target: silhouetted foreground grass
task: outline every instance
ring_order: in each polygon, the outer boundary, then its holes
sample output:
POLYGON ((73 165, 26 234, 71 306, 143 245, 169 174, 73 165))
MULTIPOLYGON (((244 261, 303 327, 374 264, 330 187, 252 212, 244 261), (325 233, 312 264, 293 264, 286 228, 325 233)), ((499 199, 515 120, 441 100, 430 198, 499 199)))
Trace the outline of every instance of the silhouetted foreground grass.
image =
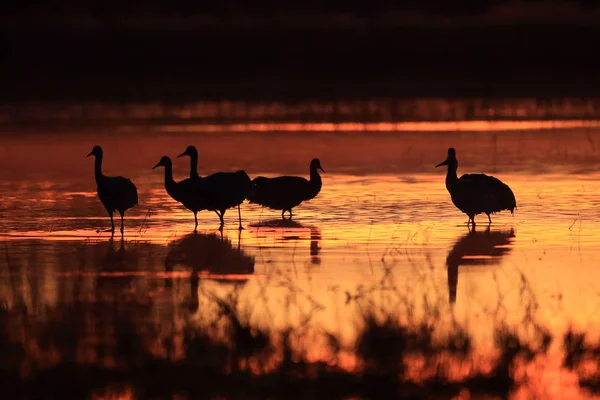
MULTIPOLYGON (((115 309, 110 316, 98 304, 79 305, 50 313, 51 317, 36 327, 23 325, 23 310, 1 310, 0 315, 0 385, 2 398, 85 398, 110 388, 131 388, 136 398, 170 397, 176 394, 197 398, 213 398, 220 395, 229 398, 343 398, 350 396, 364 398, 446 398, 466 390, 472 394, 507 396, 524 382, 515 377, 514 370, 518 364, 526 364, 547 353, 553 337, 530 320, 528 331, 533 332, 526 341, 516 330, 500 323, 495 329, 495 356, 489 369, 483 369, 472 363, 473 349, 469 333, 456 325, 445 338, 434 335, 436 316, 435 309, 418 323, 401 323, 392 315, 380 315, 375 308, 363 308, 362 326, 353 351, 359 361, 355 372, 336 367, 336 361, 343 349, 336 337, 329 337, 328 349, 332 362, 309 362, 296 343, 312 339, 302 331, 269 331, 250 325, 236 307, 236 296, 214 300, 219 304, 219 314, 215 321, 202 327, 189 326, 182 331, 183 357, 173 357, 176 345, 171 336, 149 331, 132 322, 132 314, 145 314, 148 309, 115 309), (95 332, 105 339, 87 344, 88 359, 84 362, 81 331, 90 318, 102 318, 95 332), (149 344, 158 338, 168 353, 161 356, 150 350, 149 344), (470 364, 469 372, 459 377, 451 373, 453 367, 470 364), (39 336, 27 339, 25 331, 39 332, 39 336), (220 336, 218 326, 225 327, 220 336)), ((598 366, 599 346, 587 343, 584 334, 570 332, 562 339, 565 352, 564 366, 580 371, 581 385, 600 392, 598 369, 590 375, 582 364, 592 361, 598 366)))
MULTIPOLYGON (((61 399, 129 392, 133 398, 282 398, 447 398, 464 393, 505 398, 532 384, 527 374, 537 374, 558 349, 564 368, 576 372, 581 388, 600 393, 600 346, 581 332, 571 330, 559 339, 537 320, 538 303, 526 277, 521 275, 518 305, 510 310, 514 326, 493 310, 487 315, 494 340, 482 349, 475 345, 474 333, 456 321, 445 292, 428 286, 426 272, 416 269, 408 287, 399 287, 392 266, 383 261, 384 272, 378 281, 357 286, 355 290, 339 293, 344 307, 350 307, 355 325, 334 334, 316 320, 325 308, 284 273, 275 269, 260 282, 263 289, 272 286, 284 294, 282 299, 268 298, 266 290, 251 299, 244 298, 245 276, 253 271, 253 260, 227 241, 215 246, 213 236, 192 235, 172 242, 167 248, 132 242, 115 250, 112 242, 75 245, 56 252, 71 275, 49 283, 33 272, 37 264, 34 256, 23 266, 8 253, 1 271, 12 282, 5 287, 6 303, 0 302, 0 399, 61 399), (226 273, 241 278, 220 284, 192 273, 189 279, 189 295, 176 288, 187 287, 187 279, 174 283, 177 268, 226 273), (164 259, 164 279, 158 273, 137 279, 124 272, 152 271, 150 258, 164 259), (273 306, 288 317, 282 324, 268 317, 273 306), (53 298, 40 301, 46 285, 54 287, 53 298), (410 289, 419 281, 427 290, 420 296, 410 289), (76 255, 80 265, 70 265, 68 255, 76 255), (351 339, 342 336, 349 331, 357 332, 351 339)), ((500 294, 498 309, 504 308, 500 294)))
POLYGON ((568 368, 577 371, 580 378, 579 382, 581 386, 586 388, 597 394, 600 394, 600 343, 591 343, 588 338, 586 333, 570 330, 563 336, 563 346, 565 351, 565 355, 563 365, 568 368))

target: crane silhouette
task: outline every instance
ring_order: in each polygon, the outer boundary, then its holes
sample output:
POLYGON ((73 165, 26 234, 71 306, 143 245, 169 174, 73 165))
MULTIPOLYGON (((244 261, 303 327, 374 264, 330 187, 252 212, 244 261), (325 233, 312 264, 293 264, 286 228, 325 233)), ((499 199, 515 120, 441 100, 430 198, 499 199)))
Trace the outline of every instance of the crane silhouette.
POLYGON ((457 174, 458 162, 456 156, 456 152, 454 148, 449 148, 446 160, 435 166, 438 167, 445 165, 447 166, 447 173, 445 183, 447 189, 451 196, 451 200, 455 206, 469 217, 468 223, 470 222, 475 226, 474 216, 478 214, 484 213, 488 216, 488 220, 491 225, 491 219, 490 214, 505 210, 509 210, 512 214, 516 206, 515 196, 509 186, 505 184, 495 177, 482 174, 465 174, 458 178, 457 174))
POLYGON ((164 185, 167 192, 172 198, 182 204, 194 214, 195 224, 194 231, 196 231, 198 226, 197 213, 202 210, 207 209, 207 204, 203 195, 200 182, 188 178, 180 182, 174 181, 172 173, 172 160, 167 156, 163 156, 157 164, 151 169, 155 169, 160 166, 164 167, 164 185))
POLYGON ((231 172, 218 172, 205 177, 200 177, 197 171, 198 153, 195 147, 190 145, 177 157, 190 156, 190 181, 201 183, 202 196, 208 210, 213 210, 219 217, 220 221, 220 225, 219 229, 222 230, 224 225, 224 216, 227 209, 237 206, 238 210, 239 224, 239 229, 242 230, 241 214, 240 205, 250 194, 253 188, 251 179, 246 172, 242 170, 231 172))
POLYGON ((294 176, 282 176, 271 178, 261 176, 257 177, 252 181, 254 189, 248 200, 252 203, 258 204, 271 209, 282 210, 281 217, 284 218, 285 211, 289 212, 290 220, 293 216, 292 209, 303 202, 315 198, 320 192, 322 185, 322 180, 318 170, 324 171, 318 158, 313 158, 310 163, 310 179, 308 180, 302 177, 294 176))
POLYGON ((98 197, 108 213, 111 221, 111 229, 104 230, 114 234, 115 230, 113 216, 114 211, 118 211, 121 218, 121 233, 123 236, 124 230, 124 217, 125 211, 137 205, 138 203, 138 196, 136 187, 131 180, 120 176, 112 177, 106 176, 102 173, 103 151, 101 147, 96 145, 86 157, 95 156, 95 177, 98 197))

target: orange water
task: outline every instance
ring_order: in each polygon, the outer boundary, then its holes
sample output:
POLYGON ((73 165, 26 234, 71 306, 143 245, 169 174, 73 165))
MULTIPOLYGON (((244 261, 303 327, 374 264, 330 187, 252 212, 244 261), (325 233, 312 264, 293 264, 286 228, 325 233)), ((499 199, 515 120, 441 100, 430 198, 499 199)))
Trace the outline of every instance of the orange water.
MULTIPOLYGON (((492 347, 492 324, 499 319, 519 325, 527 301, 538 304, 536 318, 559 336, 570 324, 593 334, 598 331, 600 300, 599 239, 600 160, 594 131, 559 130, 550 132, 500 132, 493 138, 457 132, 394 134, 352 133, 347 137, 315 132, 304 136, 277 133, 212 136, 192 132, 157 137, 138 133, 106 136, 102 134, 10 137, 1 141, 3 179, 0 185, 1 246, 6 255, 0 263, 0 302, 10 308, 25 306, 30 320, 41 320, 49 309, 58 309, 85 299, 114 298, 135 309, 140 303, 150 307, 149 323, 166 324, 207 319, 216 312, 211 295, 223 296, 236 289, 253 322, 274 327, 299 326, 306 323, 335 334, 351 345, 356 333, 359 301, 347 301, 362 296, 389 311, 403 313, 398 298, 414 303, 419 314, 425 297, 442 309, 440 330, 449 329, 452 317, 469 327, 482 354, 492 347), (251 176, 307 172, 310 157, 319 156, 324 168, 323 189, 316 199, 296 207, 294 222, 281 222, 279 212, 244 203, 241 209, 245 229, 237 232, 237 209, 227 211, 223 240, 219 238, 217 217, 211 212, 199 213, 199 235, 192 236, 193 215, 169 197, 162 186, 162 173, 150 169, 164 153, 174 158, 188 144, 196 144, 201 154, 200 173, 245 168, 251 176), (445 171, 432 166, 443 160, 449 144, 457 148, 460 172, 492 172, 511 187, 518 201, 514 217, 508 211, 496 215, 488 232, 485 216, 478 216, 477 232, 470 232, 465 225, 467 218, 454 207, 444 186, 445 171), (129 176, 137 185, 141 204, 127 213, 124 239, 95 231, 111 226, 95 193, 92 160, 84 157, 95 143, 105 146, 105 174, 129 176), (382 283, 389 279, 397 289, 393 299, 381 291, 382 283), (189 278, 192 273, 201 275, 196 287, 189 278), (292 292, 294 305, 288 304, 292 292)), ((557 376, 569 376, 560 366, 549 363, 532 385, 536 394, 557 376)), ((565 378, 564 386, 542 395, 582 394, 572 379, 565 378)), ((175 174, 182 179, 188 171, 188 160, 175 160, 175 174)), ((317 340, 310 353, 315 360, 325 356, 317 340)), ((351 367, 353 359, 341 360, 351 367)))

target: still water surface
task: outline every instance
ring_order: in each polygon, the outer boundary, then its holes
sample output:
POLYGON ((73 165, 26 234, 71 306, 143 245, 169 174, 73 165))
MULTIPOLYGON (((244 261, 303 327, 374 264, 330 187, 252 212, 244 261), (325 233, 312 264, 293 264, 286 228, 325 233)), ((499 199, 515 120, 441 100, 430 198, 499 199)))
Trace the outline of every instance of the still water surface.
MULTIPOLYGON (((425 302, 440 309, 439 330, 451 330, 455 320, 468 327, 482 356, 493 347, 493 324, 500 320, 518 326, 530 304, 535 304, 537 320, 558 336, 572 326, 597 336, 600 306, 599 239, 600 160, 594 128, 529 131, 406 133, 391 132, 309 133, 256 133, 216 135, 186 131, 164 136, 136 132, 108 136, 105 132, 11 135, 2 139, 1 221, 0 302, 7 310, 24 309, 25 321, 21 329, 23 337, 36 338, 35 326, 56 310, 67 310, 81 302, 105 302, 109 309, 125 309, 133 323, 157 328, 167 337, 181 325, 209 320, 217 311, 214 298, 236 294, 240 306, 255 324, 280 329, 309 327, 338 336, 344 345, 350 346, 356 338, 362 297, 386 312, 402 314, 399 297, 418 315, 426 312, 425 302), (160 172, 150 170, 163 154, 173 158, 192 143, 200 150, 200 174, 244 168, 251 175, 308 174, 309 158, 320 157, 324 169, 322 190, 317 198, 296 208, 293 222, 281 222, 279 212, 244 203, 242 207, 244 231, 237 231, 237 209, 228 210, 222 237, 214 213, 200 212, 198 234, 192 234, 194 216, 165 193, 160 172), (467 217, 454 208, 444 185, 445 170, 432 167, 444 159, 448 146, 456 146, 460 172, 492 172, 511 187, 517 197, 517 211, 497 214, 488 230, 485 216, 476 218, 477 230, 470 232, 465 224, 467 217), (111 225, 96 195, 92 160, 84 158, 94 144, 104 145, 104 174, 129 176, 138 187, 140 205, 126 214, 125 237, 95 232, 111 225), (381 288, 385 284, 394 286, 397 299, 392 301, 381 288)), ((554 397, 588 396, 558 361, 539 368, 526 393, 554 397)), ((318 339, 306 351, 311 360, 328 360, 327 350, 318 339)), ((184 179, 189 167, 186 158, 174 161, 176 179, 184 179)), ((337 361, 345 368, 355 368, 357 361, 350 351, 337 361)), ((95 358, 76 344, 80 362, 94 362, 95 358)), ((160 345, 147 344, 160 354, 160 345)), ((32 351, 30 358, 42 356, 32 351)))

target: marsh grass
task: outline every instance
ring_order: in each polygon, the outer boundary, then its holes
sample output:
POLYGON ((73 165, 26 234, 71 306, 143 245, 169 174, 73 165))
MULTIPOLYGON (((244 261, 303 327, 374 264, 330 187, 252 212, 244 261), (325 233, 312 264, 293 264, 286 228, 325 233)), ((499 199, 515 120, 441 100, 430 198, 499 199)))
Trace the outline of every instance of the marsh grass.
POLYGON ((600 394, 600 343, 597 339, 595 342, 589 339, 589 334, 571 328, 563 335, 563 345, 564 351, 563 366, 576 372, 579 378, 579 382, 580 386, 586 388, 596 394, 600 394))
MULTIPOLYGON (((600 392, 598 368, 600 345, 592 343, 585 333, 570 330, 560 343, 537 318, 538 302, 530 283, 522 273, 518 287, 521 320, 512 326, 498 312, 492 327, 494 341, 484 363, 476 347, 474 335, 467 325, 456 320, 442 290, 433 284, 427 296, 398 285, 394 278, 395 268, 392 257, 378 280, 341 294, 344 305, 355 309, 356 337, 350 342, 336 333, 319 326, 318 317, 324 307, 280 271, 272 271, 262 284, 266 287, 275 285, 286 293, 280 306, 297 316, 279 329, 266 312, 263 322, 254 317, 258 309, 269 303, 266 290, 260 291, 253 304, 242 297, 243 285, 232 285, 224 292, 196 281, 199 309, 183 310, 183 323, 156 317, 151 301, 124 301, 132 283, 95 282, 96 297, 86 300, 79 285, 72 285, 73 293, 60 293, 65 298, 59 305, 37 312, 18 302, 0 305, 0 394, 2 398, 88 398, 118 392, 137 398, 215 398, 447 398, 467 392, 473 395, 508 397, 530 382, 522 370, 547 356, 552 343, 559 344, 564 354, 564 368, 577 372, 581 387, 600 392), (324 356, 315 358, 311 352, 316 346, 324 356), (354 360, 350 367, 343 362, 344 358, 354 360)), ((125 257, 113 249, 104 254, 97 253, 85 242, 81 251, 93 253, 98 263, 94 268, 107 269, 103 262, 125 269, 137 265, 135 251, 142 252, 144 243, 129 243, 125 257)), ((9 271, 19 271, 19 265, 7 256, 5 260, 9 271)), ((413 275, 415 280, 427 280, 426 266, 413 275)))

